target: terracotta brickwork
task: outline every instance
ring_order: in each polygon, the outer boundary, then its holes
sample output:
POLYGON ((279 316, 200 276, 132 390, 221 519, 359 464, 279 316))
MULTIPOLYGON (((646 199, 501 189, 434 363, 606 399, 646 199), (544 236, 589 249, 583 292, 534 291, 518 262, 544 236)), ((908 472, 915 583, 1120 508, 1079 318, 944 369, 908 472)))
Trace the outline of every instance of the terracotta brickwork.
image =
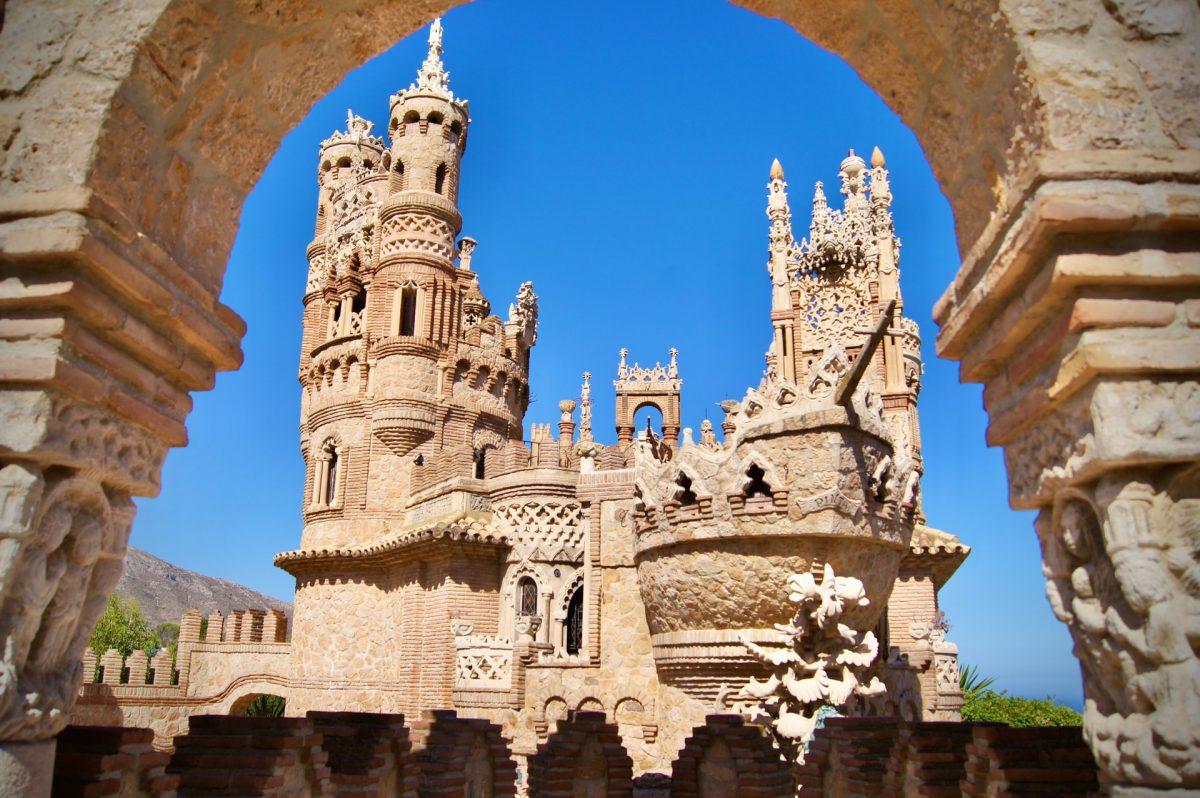
POLYGON ((740 715, 708 715, 703 726, 695 727, 672 765, 670 791, 672 798, 791 798, 795 793, 795 785, 790 768, 769 736, 762 727, 746 723, 740 715))
POLYGON ((530 798, 598 798, 605 796, 628 798, 633 795, 633 763, 622 745, 619 730, 615 724, 607 723, 603 712, 573 711, 564 719, 557 722, 547 741, 539 745, 537 753, 529 758, 528 777, 530 798))
POLYGON ((1011 728, 1004 726, 977 726, 966 749, 968 757, 964 767, 965 775, 960 785, 963 798, 999 798, 1010 795, 1037 793, 1051 793, 1062 798, 1084 798, 1095 794, 1098 787, 1096 766, 1079 727, 1011 728))
POLYGON ((403 715, 360 713, 311 712, 306 715, 322 738, 321 747, 328 756, 327 762, 334 794, 340 798, 417 798, 417 768, 403 715))
POLYGON ((411 737, 419 774, 418 794, 422 798, 455 798, 478 795, 499 798, 516 795, 516 765, 499 726, 484 720, 458 717, 454 710, 425 711, 412 727, 411 737))
POLYGON ((965 777, 969 747, 976 725, 958 722, 905 722, 900 724, 897 737, 889 757, 881 795, 885 798, 902 798, 915 795, 940 795, 959 796, 960 783, 965 777))
POLYGON ((154 735, 150 729, 128 727, 70 726, 57 736, 57 748, 54 766, 54 795, 63 798, 175 798, 179 777, 165 773, 169 758, 167 754, 155 750, 152 746, 154 735))
POLYGON ((874 798, 882 794, 888 769, 888 761, 900 729, 894 718, 829 718, 811 741, 807 759, 798 769, 798 783, 802 790, 813 790, 821 794, 846 798, 874 798))
POLYGON ((327 760, 328 756, 321 748, 321 735, 314 730, 313 722, 306 718, 281 718, 206 716, 191 716, 187 733, 177 738, 168 771, 179 778, 178 797, 214 795, 255 795, 267 798, 290 796, 333 796, 327 760))

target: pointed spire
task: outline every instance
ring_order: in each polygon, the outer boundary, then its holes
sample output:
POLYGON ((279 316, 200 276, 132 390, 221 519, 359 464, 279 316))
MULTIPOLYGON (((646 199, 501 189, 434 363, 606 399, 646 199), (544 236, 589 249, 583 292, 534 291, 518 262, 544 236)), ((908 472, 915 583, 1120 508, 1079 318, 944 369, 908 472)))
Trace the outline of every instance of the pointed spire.
POLYGON ((876 169, 885 166, 885 161, 884 156, 881 150, 878 146, 875 146, 872 153, 871 160, 871 166, 876 169))
POLYGON ((443 45, 443 29, 441 17, 434 19, 430 27, 427 56, 418 73, 418 79, 416 84, 411 88, 452 97, 449 86, 450 73, 446 70, 442 61, 443 45))
POLYGON ((792 242, 791 219, 790 209, 782 165, 776 158, 771 165, 770 176, 767 215, 771 223, 770 238, 771 251, 784 251, 792 242))

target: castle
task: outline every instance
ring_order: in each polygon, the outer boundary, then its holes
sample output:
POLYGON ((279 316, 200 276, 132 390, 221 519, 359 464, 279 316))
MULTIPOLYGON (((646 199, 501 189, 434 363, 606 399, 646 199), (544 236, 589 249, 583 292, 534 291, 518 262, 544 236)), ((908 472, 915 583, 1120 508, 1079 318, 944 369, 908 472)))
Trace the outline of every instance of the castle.
POLYGON ((807 237, 794 239, 783 168, 772 164, 768 192, 772 338, 762 381, 739 401, 725 401, 721 435, 705 420, 698 434, 681 427, 681 371, 673 349, 665 366, 641 367, 621 352, 615 381, 616 442, 608 446, 594 437, 591 376, 585 372, 579 398, 561 401, 557 431, 538 425, 522 440, 539 311, 531 282, 522 284, 504 319, 493 314, 479 283, 456 201, 470 122, 467 101, 453 95, 442 59, 442 27, 435 20, 417 82, 391 98, 387 142, 357 115, 320 146, 318 207, 303 301, 301 447, 307 466, 301 546, 274 559, 297 580, 290 642, 281 615, 250 612, 184 617, 176 661, 102 656, 100 682, 84 684, 74 722, 151 726, 165 743, 194 713, 239 711, 254 694, 283 694, 289 716, 325 708, 407 713, 444 706, 501 723, 517 754, 529 754, 569 709, 600 709, 616 722, 638 770, 655 770, 673 758, 691 729, 761 669, 744 642, 776 646, 790 611, 780 593, 789 573, 835 571, 862 579, 871 603, 845 616, 855 628, 873 629, 883 645, 877 668, 888 692, 848 707, 851 713, 956 720, 960 701, 955 647, 946 640, 936 595, 970 551, 954 536, 927 526, 921 504, 922 461, 917 406, 922 370, 919 329, 903 312, 887 165, 877 149, 868 164, 852 152, 840 164, 841 209, 832 208, 818 182, 807 237), (662 413, 662 430, 635 430, 634 415, 648 405, 662 413))

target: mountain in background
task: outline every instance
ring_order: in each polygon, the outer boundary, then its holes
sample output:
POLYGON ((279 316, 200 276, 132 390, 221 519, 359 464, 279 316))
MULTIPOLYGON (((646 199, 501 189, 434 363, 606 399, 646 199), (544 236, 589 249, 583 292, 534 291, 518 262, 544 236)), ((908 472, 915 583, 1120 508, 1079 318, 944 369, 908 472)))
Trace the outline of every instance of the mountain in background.
POLYGON ((206 576, 171 564, 130 546, 126 556, 124 573, 115 591, 123 598, 135 600, 152 627, 168 622, 178 624, 184 613, 190 608, 198 609, 205 618, 216 609, 227 616, 231 610, 256 609, 281 609, 291 618, 292 607, 290 603, 271 597, 229 580, 206 576))

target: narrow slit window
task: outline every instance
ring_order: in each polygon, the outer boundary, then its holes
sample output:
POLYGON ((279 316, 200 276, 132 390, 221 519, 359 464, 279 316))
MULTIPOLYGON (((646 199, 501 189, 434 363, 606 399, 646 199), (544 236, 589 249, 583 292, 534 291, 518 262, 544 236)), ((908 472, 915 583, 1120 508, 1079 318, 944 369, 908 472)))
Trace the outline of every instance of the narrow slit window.
POLYGON ((406 286, 401 289, 401 303, 399 323, 399 334, 405 336, 414 336, 416 332, 416 326, 418 293, 415 286, 406 286))
POLYGON ((441 163, 438 167, 435 174, 435 192, 439 194, 444 194, 445 183, 447 172, 447 168, 445 163, 441 163))
POLYGON ((476 449, 474 456, 474 478, 479 479, 485 478, 486 472, 486 448, 476 449))
POLYGON ((331 505, 335 502, 339 465, 339 457, 336 450, 331 450, 329 454, 329 461, 325 483, 323 487, 323 503, 327 505, 331 505))

